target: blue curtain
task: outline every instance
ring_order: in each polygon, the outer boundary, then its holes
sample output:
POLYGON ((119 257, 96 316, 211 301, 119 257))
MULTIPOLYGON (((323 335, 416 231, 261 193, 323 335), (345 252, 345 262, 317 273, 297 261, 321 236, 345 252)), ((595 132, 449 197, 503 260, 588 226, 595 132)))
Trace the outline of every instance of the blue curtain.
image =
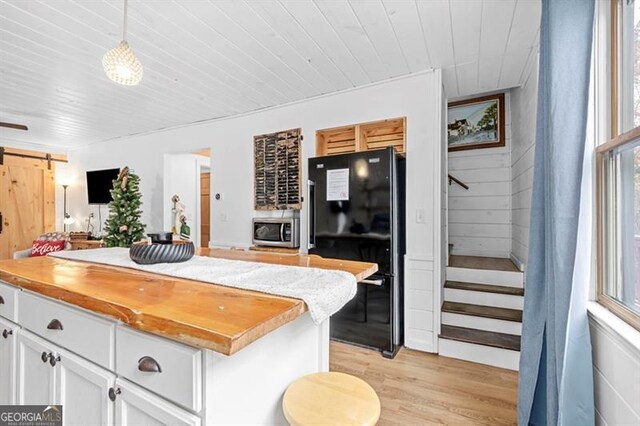
POLYGON ((522 339, 518 404, 518 421, 520 425, 594 425, 592 361, 586 309, 588 280, 574 278, 579 223, 589 96, 589 85, 594 9, 594 0, 542 0, 542 10, 534 177, 522 339))

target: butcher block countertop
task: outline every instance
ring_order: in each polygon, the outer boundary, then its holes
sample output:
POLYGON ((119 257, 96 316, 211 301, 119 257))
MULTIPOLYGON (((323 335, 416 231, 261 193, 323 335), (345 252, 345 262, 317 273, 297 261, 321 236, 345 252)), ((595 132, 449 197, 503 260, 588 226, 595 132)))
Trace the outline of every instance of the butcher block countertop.
MULTIPOLYGON (((131 269, 45 257, 0 261, 0 280, 27 290, 114 318, 134 328, 197 347, 210 349, 226 355, 232 355, 259 338, 307 312, 306 304, 301 300, 149 273, 131 269)), ((360 281, 377 271, 377 264, 323 258, 312 255, 297 255, 217 249, 201 249, 198 254, 211 257, 295 266, 340 270, 351 273, 360 281)))

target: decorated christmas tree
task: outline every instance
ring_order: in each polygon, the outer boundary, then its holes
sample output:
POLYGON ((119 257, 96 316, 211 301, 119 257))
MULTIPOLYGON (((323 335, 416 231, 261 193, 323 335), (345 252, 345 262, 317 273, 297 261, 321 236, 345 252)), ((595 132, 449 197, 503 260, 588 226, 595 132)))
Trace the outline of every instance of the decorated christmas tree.
POLYGON ((144 236, 144 231, 145 225, 141 224, 140 217, 142 213, 140 208, 141 204, 141 193, 139 189, 139 176, 131 172, 128 167, 124 167, 121 171, 117 179, 113 181, 113 188, 111 191, 112 200, 109 204, 109 216, 105 225, 106 236, 104 238, 107 247, 129 247, 135 242, 141 240, 144 236))

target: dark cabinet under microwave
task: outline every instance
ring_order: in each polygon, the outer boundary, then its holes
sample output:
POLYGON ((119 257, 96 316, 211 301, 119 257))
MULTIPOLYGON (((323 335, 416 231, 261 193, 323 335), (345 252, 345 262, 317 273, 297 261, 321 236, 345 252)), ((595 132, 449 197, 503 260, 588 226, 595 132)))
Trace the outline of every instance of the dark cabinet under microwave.
POLYGON ((253 218, 253 245, 295 248, 299 247, 299 218, 253 218))

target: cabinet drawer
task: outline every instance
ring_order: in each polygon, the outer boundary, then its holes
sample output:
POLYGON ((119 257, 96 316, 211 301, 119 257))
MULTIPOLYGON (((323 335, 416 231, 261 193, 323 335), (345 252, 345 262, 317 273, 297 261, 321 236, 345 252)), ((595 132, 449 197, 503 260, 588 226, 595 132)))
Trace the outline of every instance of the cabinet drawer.
POLYGON ((0 316, 1 316, 14 322, 17 322, 17 311, 18 307, 16 301, 18 292, 20 291, 18 288, 4 284, 0 281, 0 316))
POLYGON ((125 326, 118 326, 116 333, 116 373, 143 387, 152 391, 193 411, 200 412, 202 401, 202 351, 168 340, 137 331, 125 326), (156 366, 158 371, 153 371, 156 366))
POLYGON ((21 326, 44 338, 77 354, 107 369, 114 371, 114 357, 115 323, 58 302, 40 297, 23 291, 19 298, 18 321, 21 326))

